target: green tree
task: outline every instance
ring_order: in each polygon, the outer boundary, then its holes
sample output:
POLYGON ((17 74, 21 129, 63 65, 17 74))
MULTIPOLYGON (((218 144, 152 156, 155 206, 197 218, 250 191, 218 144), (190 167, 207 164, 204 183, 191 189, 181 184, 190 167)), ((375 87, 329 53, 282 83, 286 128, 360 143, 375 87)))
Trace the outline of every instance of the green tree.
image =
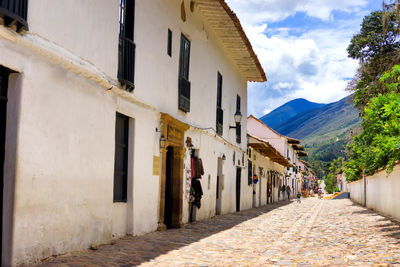
POLYGON ((349 161, 345 163, 346 178, 350 181, 358 180, 363 172, 367 175, 371 175, 378 169, 386 169, 389 174, 392 171, 396 161, 400 160, 400 95, 399 91, 400 73, 400 65, 395 65, 391 72, 387 72, 382 75, 379 81, 388 93, 379 95, 373 98, 369 104, 364 108, 363 123, 362 122, 363 129, 362 133, 353 138, 353 143, 348 146, 350 153, 349 161))
POLYGON ((344 158, 340 157, 330 162, 329 167, 329 172, 325 177, 324 179, 326 187, 325 188, 328 193, 332 193, 336 191, 335 189, 337 185, 337 181, 336 176, 338 174, 342 171, 343 163, 343 159, 344 158))
POLYGON ((361 25, 360 33, 354 35, 347 49, 349 57, 360 60, 360 67, 353 83, 353 85, 350 89, 354 91, 354 102, 356 106, 362 114, 365 107, 370 99, 378 95, 387 93, 386 89, 379 81, 380 75, 384 72, 389 70, 396 64, 400 63, 400 36, 398 30, 398 25, 396 12, 389 12, 375 11, 365 17, 361 25))

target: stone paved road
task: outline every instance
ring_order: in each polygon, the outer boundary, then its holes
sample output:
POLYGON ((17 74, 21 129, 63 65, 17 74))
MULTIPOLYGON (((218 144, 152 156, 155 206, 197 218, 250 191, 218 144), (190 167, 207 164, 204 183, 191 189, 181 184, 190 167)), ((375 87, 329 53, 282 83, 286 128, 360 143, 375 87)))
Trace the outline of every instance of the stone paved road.
POLYGON ((140 237, 127 237, 118 241, 113 245, 101 246, 97 251, 86 251, 50 259, 42 263, 38 266, 167 266, 267 266, 271 265, 292 266, 341 266, 345 265, 364 266, 400 266, 400 225, 388 219, 354 204, 349 199, 333 200, 306 199, 300 203, 283 203, 217 217, 187 225, 184 228, 151 233, 140 237))

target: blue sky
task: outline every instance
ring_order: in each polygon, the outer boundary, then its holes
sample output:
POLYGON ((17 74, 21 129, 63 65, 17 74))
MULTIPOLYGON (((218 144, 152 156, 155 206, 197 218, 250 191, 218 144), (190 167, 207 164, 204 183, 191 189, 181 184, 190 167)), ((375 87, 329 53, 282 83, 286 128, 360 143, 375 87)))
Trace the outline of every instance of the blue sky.
POLYGON ((232 9, 236 12, 249 39, 268 77, 268 83, 249 83, 248 94, 248 112, 258 117, 295 98, 305 98, 311 101, 321 103, 329 103, 339 100, 348 94, 345 90, 349 79, 354 75, 358 62, 347 57, 346 49, 353 35, 359 31, 363 17, 373 11, 382 9, 382 0, 226 0, 232 9))

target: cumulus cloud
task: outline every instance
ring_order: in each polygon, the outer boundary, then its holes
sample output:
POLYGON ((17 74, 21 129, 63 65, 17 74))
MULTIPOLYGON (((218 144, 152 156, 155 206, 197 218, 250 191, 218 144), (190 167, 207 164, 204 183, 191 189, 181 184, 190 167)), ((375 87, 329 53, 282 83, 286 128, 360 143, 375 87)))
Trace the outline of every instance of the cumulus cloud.
POLYGON ((246 0, 227 0, 228 3, 238 15, 258 57, 266 72, 268 79, 268 83, 250 83, 248 94, 249 113, 260 116, 289 101, 296 98, 305 98, 312 102, 327 103, 337 101, 348 94, 345 90, 348 78, 352 77, 358 65, 358 62, 348 58, 346 49, 352 36, 359 28, 362 18, 367 13, 363 10, 368 0, 246 0), (269 28, 268 23, 282 21, 297 12, 304 12, 309 17, 317 18, 321 23, 307 28, 300 25, 293 25, 269 28), (334 20, 333 11, 344 11, 352 14, 348 20, 334 20))
POLYGON ((305 12, 308 16, 318 18, 324 21, 328 21, 333 19, 332 15, 332 11, 341 11, 350 13, 359 11, 361 8, 367 6, 368 0, 290 0, 228 0, 229 5, 236 11, 237 10, 240 14, 243 20, 251 24, 258 24, 266 21, 271 22, 281 21, 290 16, 292 16, 297 12, 305 12))

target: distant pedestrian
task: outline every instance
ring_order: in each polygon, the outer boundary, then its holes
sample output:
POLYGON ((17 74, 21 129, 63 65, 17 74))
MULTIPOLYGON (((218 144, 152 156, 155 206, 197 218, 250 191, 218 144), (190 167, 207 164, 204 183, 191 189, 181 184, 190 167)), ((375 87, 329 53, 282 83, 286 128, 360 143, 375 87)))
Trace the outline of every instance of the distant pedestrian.
POLYGON ((318 188, 318 198, 321 199, 322 199, 322 189, 320 188, 318 188))
POLYGON ((297 203, 301 203, 301 194, 299 191, 297 194, 297 203))
POLYGON ((286 187, 286 189, 288 200, 289 202, 290 200, 291 189, 289 185, 286 187))

